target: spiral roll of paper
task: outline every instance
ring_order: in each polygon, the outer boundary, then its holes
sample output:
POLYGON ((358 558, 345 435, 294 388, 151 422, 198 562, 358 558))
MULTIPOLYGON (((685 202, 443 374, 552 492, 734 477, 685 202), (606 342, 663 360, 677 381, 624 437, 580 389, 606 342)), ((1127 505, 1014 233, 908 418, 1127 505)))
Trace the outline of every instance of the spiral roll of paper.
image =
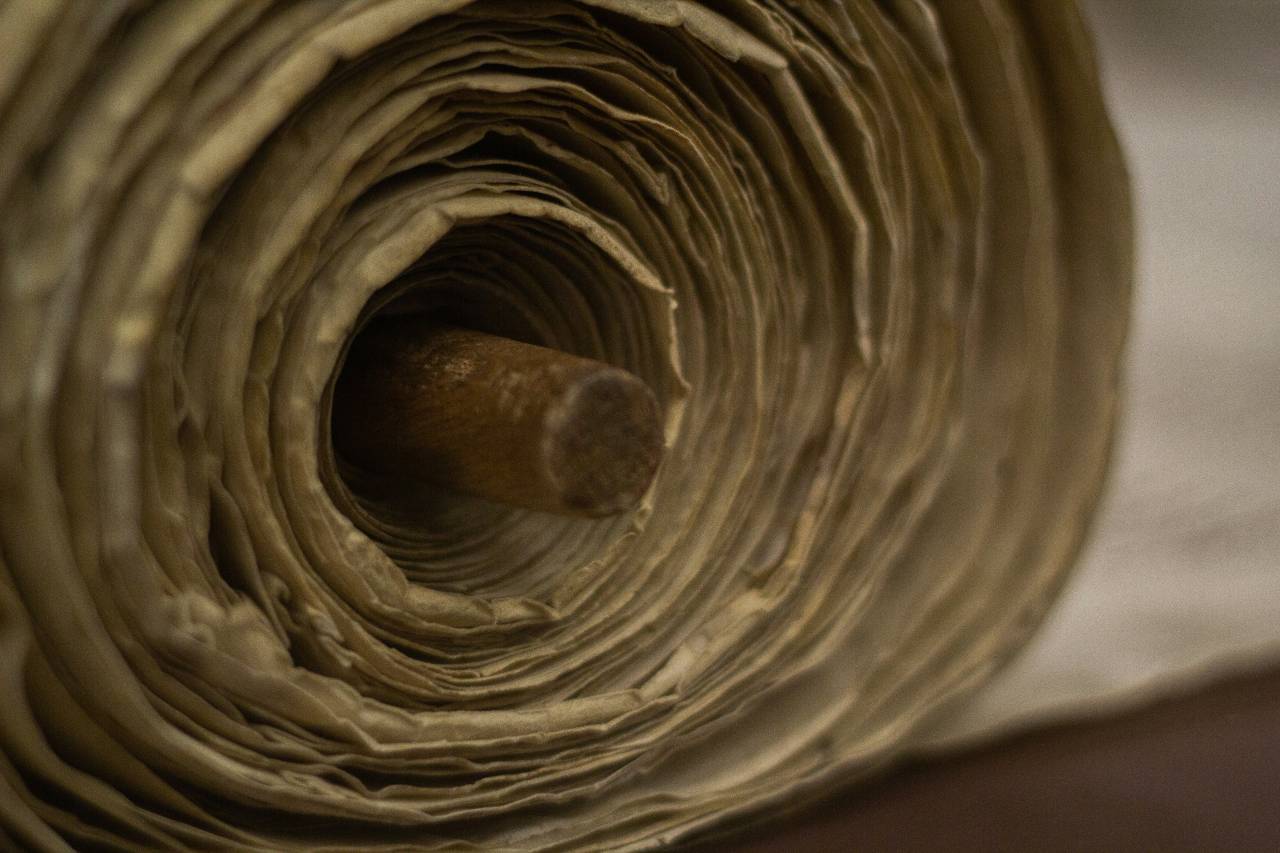
POLYGON ((1127 318, 1131 237, 1126 183, 1081 19, 1066 0, 572 1, 353 0, 349 2, 10 0, 0 12, 0 843, 41 849, 522 850, 644 848, 696 837, 871 772, 910 748, 918 724, 978 685, 1027 639, 1059 588, 1080 544, 1106 469, 1127 318), (353 338, 375 317, 419 312, 621 366, 647 382, 662 409, 667 457, 638 509, 606 520, 562 518, 370 477, 334 453, 330 430, 333 387, 353 338))

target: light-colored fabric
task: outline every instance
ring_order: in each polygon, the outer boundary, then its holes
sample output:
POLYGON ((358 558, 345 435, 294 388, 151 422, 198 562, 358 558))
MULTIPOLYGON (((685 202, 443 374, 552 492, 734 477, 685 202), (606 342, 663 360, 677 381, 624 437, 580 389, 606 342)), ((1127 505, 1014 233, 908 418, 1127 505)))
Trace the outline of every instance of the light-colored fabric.
POLYGON ((1081 564, 1040 633, 1004 673, 937 727, 934 745, 948 747, 1046 721, 1100 714, 1187 689, 1239 670, 1280 663, 1280 50, 1280 5, 1270 0, 1206 0, 1195 2, 1093 0, 1085 5, 1098 37, 1106 88, 1135 182, 1139 256, 1134 328, 1128 359, 1126 400, 1110 490, 1081 564))

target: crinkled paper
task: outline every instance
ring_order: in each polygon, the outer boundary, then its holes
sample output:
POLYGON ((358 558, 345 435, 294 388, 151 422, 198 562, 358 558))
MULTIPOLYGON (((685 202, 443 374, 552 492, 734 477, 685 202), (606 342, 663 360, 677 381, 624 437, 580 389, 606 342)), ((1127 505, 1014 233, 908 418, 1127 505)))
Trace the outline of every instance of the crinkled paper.
POLYGON ((1128 305, 1130 227, 1126 184, 1080 19, 1066 0, 575 2, 9 0, 0 6, 0 846, 128 850, 541 850, 644 848, 714 831, 870 772, 910 747, 919 722, 984 681, 1034 630, 1079 548, 1107 463, 1128 305), (377 311, 449 309, 636 372, 663 403, 668 454, 639 510, 601 522, 566 519, 365 481, 334 455, 328 433, 331 384, 353 334, 377 311))

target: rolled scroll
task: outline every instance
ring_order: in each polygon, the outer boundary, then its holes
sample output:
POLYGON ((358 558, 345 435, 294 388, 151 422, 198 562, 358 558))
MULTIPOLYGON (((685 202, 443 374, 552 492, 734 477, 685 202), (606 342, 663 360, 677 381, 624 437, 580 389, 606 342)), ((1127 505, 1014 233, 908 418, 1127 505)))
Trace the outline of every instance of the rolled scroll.
POLYGON ((0 845, 43 849, 450 850, 628 849, 675 843, 775 810, 872 771, 910 749, 917 725, 981 683, 1029 636, 1059 587, 1083 537, 1106 468, 1128 304, 1130 231, 1126 183, 1080 17, 1066 0, 780 2, 355 0, 349 2, 9 0, 0 18, 0 845), (423 317, 607 363, 643 379, 661 408, 665 460, 637 508, 590 520, 498 504, 360 467, 333 450, 333 391, 353 340, 390 315, 423 317))

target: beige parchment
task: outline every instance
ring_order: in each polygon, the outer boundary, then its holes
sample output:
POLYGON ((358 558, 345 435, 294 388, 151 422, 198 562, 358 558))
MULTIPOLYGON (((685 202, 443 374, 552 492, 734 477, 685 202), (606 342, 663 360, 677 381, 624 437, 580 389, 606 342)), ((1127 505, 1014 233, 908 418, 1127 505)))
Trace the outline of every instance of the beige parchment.
POLYGON ((0 840, 43 849, 620 849, 662 846, 872 771, 909 747, 920 720, 983 682, 1037 626, 1076 554, 1106 469, 1128 311, 1130 224, 1125 174, 1100 101, 1087 33, 1064 0, 919 2, 257 2, 125 3, 10 0, 0 15, 0 840), (488 311, 546 344, 625 366, 652 385, 666 411, 667 460, 638 512, 599 523, 562 519, 364 481, 335 457, 328 439, 329 391, 349 339, 372 313, 402 309, 488 311))

